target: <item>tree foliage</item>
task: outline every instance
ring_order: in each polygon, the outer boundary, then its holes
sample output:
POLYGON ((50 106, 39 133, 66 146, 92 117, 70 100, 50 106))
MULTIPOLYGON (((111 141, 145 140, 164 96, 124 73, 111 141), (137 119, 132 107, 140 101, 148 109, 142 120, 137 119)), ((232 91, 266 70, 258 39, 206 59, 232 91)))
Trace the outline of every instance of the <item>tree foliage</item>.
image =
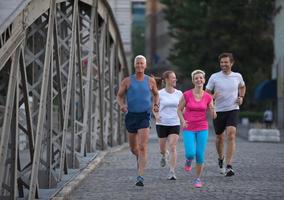
POLYGON ((146 27, 142 26, 133 25, 132 34, 132 51, 134 56, 136 55, 140 55, 140 54, 144 55, 145 53, 145 39, 144 32, 145 28, 146 27))
POLYGON ((271 70, 271 66, 273 59, 273 34, 272 13, 274 6, 274 0, 240 0, 236 1, 220 0, 159 0, 166 5, 165 13, 166 19, 169 23, 169 32, 176 42, 171 51, 169 58, 172 63, 179 68, 181 74, 188 77, 191 71, 197 68, 205 70, 208 78, 213 72, 219 71, 219 66, 217 57, 222 52, 232 52, 235 56, 236 61, 233 70, 242 73, 248 89, 248 94, 252 95, 255 87, 261 80, 270 78, 271 70))

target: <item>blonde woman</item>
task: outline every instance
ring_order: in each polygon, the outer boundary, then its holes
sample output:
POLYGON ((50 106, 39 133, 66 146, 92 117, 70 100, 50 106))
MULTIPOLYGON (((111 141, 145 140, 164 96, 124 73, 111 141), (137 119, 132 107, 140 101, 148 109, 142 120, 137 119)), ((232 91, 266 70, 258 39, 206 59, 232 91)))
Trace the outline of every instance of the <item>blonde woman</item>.
POLYGON ((195 157, 196 159, 196 176, 194 180, 194 187, 199 188, 203 186, 203 184, 200 179, 201 174, 203 170, 203 166, 205 159, 205 152, 208 135, 208 122, 206 118, 206 114, 207 110, 211 110, 210 111, 212 118, 216 118, 217 115, 214 109, 212 96, 208 93, 203 90, 203 88, 205 81, 205 72, 201 70, 196 70, 192 72, 191 76, 194 88, 184 92, 182 97, 179 103, 178 110, 178 115, 180 119, 183 130, 183 137, 184 141, 185 153, 186 160, 184 168, 185 171, 191 171, 192 167, 192 162, 195 157))

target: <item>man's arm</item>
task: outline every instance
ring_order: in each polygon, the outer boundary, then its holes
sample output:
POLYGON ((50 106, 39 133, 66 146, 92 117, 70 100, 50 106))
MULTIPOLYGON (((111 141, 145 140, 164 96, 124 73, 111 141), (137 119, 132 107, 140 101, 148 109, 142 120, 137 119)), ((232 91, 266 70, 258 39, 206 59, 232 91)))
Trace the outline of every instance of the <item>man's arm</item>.
POLYGON ((212 91, 208 89, 205 90, 205 91, 210 94, 212 95, 212 91))
POLYGON ((241 105, 243 104, 243 100, 245 95, 246 90, 246 86, 244 85, 242 86, 240 86, 238 90, 238 97, 237 102, 240 106, 241 105))
POLYGON ((240 87, 239 86, 239 90, 238 93, 240 97, 244 98, 246 90, 246 86, 244 85, 240 87))
POLYGON ((212 95, 213 95, 214 86, 213 82, 214 84, 213 80, 212 75, 209 79, 207 84, 205 88, 205 91, 212 95))
POLYGON ((125 103, 125 94, 127 90, 129 82, 129 77, 128 77, 124 79, 123 80, 120 85, 119 88, 118 92, 117 93, 117 100, 119 107, 120 105, 120 110, 123 112, 127 112, 127 105, 125 103))
POLYGON ((158 90, 156 82, 154 78, 150 77, 150 82, 151 90, 153 97, 153 110, 154 112, 158 112, 159 110, 159 97, 158 90))

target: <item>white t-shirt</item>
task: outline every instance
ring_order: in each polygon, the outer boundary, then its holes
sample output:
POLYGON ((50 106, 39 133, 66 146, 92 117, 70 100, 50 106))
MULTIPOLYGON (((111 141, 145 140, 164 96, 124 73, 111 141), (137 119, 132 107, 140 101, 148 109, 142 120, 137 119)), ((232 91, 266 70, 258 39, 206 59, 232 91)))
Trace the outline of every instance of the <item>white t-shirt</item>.
POLYGON ((238 91, 239 87, 241 87, 245 85, 245 83, 240 73, 232 72, 228 75, 227 75, 221 71, 211 75, 205 88, 215 93, 215 99, 216 111, 219 112, 229 111, 234 110, 238 110, 239 106, 236 102, 236 101, 238 97, 238 91))
POLYGON ((169 93, 164 89, 159 90, 159 94, 160 104, 159 111, 160 121, 155 123, 158 125, 174 126, 179 125, 180 125, 180 121, 178 116, 177 113, 177 109, 179 102, 179 101, 183 94, 180 90, 174 89, 176 90, 172 93, 169 93))
POLYGON ((264 113, 264 120, 267 121, 272 121, 273 119, 273 114, 271 110, 266 110, 264 113))

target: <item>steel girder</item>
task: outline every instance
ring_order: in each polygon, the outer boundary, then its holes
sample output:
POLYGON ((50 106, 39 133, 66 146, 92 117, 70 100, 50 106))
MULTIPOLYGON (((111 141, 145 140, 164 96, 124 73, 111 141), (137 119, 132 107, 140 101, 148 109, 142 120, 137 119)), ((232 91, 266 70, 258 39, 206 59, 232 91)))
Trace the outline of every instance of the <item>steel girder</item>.
POLYGON ((118 85, 124 76, 128 75, 128 69, 119 32, 110 8, 105 0, 29 0, 15 12, 5 25, 0 26, 0 181, 0 199, 8 199, 25 198, 32 199, 40 197, 40 188, 54 188, 68 172, 70 168, 78 168, 83 158, 88 155, 95 156, 98 151, 123 143, 127 140, 123 123, 123 117, 119 110, 115 95, 118 89, 118 85), (25 138, 23 142, 20 138, 25 138))

